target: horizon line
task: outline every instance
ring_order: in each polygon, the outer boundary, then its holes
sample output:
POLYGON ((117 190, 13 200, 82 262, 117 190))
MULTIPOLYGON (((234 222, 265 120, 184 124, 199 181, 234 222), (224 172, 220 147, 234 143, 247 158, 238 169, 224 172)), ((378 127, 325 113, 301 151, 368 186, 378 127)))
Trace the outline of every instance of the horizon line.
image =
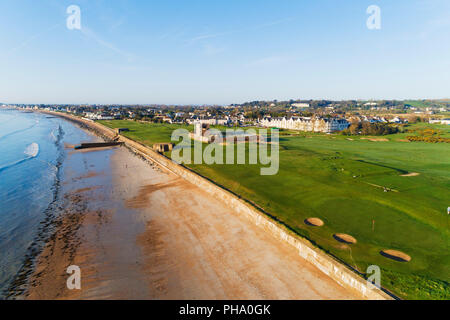
POLYGON ((98 105, 111 106, 115 105, 120 106, 150 106, 154 105, 175 106, 229 106, 235 104, 242 104, 252 102, 266 102, 275 101, 279 102, 300 101, 322 101, 324 100, 336 102, 355 101, 422 101, 426 100, 433 101, 446 101, 450 102, 450 98, 378 98, 379 99, 371 98, 366 99, 364 98, 335 99, 325 98, 305 98, 303 99, 299 98, 295 99, 291 98, 289 99, 257 99, 236 103, 237 102, 227 103, 85 103, 71 103, 65 102, 61 103, 53 103, 31 102, 28 103, 24 102, 10 102, 0 101, 0 104, 5 105, 67 105, 98 105))

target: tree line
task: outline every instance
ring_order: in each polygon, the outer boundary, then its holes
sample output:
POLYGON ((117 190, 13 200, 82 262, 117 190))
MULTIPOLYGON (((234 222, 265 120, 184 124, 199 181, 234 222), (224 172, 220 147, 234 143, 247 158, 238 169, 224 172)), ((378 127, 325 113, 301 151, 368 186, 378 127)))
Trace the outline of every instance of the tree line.
POLYGON ((381 123, 359 122, 355 121, 346 129, 341 132, 344 135, 370 135, 377 136, 393 134, 398 133, 400 130, 398 126, 390 125, 386 123, 381 123))

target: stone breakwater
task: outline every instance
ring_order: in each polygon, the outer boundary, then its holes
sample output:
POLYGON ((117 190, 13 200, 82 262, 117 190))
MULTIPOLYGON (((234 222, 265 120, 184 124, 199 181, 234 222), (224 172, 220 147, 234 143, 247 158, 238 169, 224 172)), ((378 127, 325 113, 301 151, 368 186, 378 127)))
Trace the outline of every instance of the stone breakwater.
POLYGON ((229 207, 238 213, 251 221, 276 238, 296 248, 300 256, 314 265, 325 274, 344 287, 354 290, 367 299, 376 300, 392 299, 392 296, 369 283, 345 265, 315 246, 309 241, 299 236, 283 225, 232 193, 219 186, 189 169, 174 162, 170 159, 154 151, 149 147, 123 136, 118 136, 115 131, 95 122, 60 113, 46 112, 50 114, 59 116, 76 123, 82 127, 92 131, 107 141, 117 140, 123 142, 133 152, 190 182, 205 191, 213 197, 222 201, 229 207))

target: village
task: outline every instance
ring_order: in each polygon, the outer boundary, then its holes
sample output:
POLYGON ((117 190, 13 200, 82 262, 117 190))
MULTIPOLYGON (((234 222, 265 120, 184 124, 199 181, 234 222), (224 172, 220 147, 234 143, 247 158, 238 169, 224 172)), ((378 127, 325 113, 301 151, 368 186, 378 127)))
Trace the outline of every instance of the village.
POLYGON ((316 100, 298 100, 280 101, 274 100, 272 101, 256 101, 224 106, 217 105, 189 106, 163 105, 19 105, 4 105, 4 107, 11 106, 26 109, 40 109, 48 111, 57 111, 77 115, 93 121, 102 120, 132 120, 147 123, 163 123, 192 125, 196 123, 212 126, 239 127, 246 127, 251 126, 328 133, 339 132, 348 129, 352 123, 390 125, 406 124, 410 122, 420 122, 450 124, 450 102, 433 100, 421 101, 338 101, 316 100))

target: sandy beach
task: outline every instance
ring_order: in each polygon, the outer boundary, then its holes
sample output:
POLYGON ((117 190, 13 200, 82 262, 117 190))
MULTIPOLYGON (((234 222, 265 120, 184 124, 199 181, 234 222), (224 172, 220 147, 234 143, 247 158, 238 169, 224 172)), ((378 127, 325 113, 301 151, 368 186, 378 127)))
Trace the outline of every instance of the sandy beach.
POLYGON ((194 185, 165 170, 150 164, 123 147, 118 147, 113 150, 100 150, 86 153, 72 153, 84 159, 85 172, 71 172, 70 168, 66 169, 66 184, 64 212, 58 217, 56 231, 37 260, 37 266, 30 279, 30 285, 26 295, 27 299, 362 299, 357 293, 342 287, 311 264, 300 257, 295 249, 269 235, 231 210, 222 202, 212 198, 194 185), (81 269, 82 290, 67 290, 66 283, 68 276, 65 269, 70 265, 78 265, 81 269), (101 152, 113 152, 109 159, 111 172, 96 172, 96 163, 101 157, 101 152), (97 152, 96 158, 90 157, 97 152))

